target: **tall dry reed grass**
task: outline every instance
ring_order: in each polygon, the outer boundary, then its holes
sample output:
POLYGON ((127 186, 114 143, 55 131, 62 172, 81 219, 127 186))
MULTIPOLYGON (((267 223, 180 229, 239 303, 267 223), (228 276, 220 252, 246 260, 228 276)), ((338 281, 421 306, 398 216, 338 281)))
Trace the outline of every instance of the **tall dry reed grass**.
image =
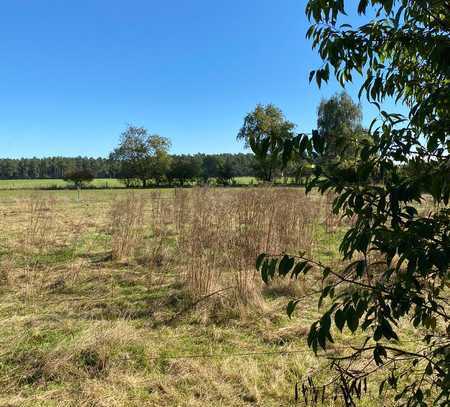
POLYGON ((110 225, 112 258, 116 260, 121 260, 126 259, 134 255, 141 245, 143 240, 144 232, 144 216, 145 202, 142 197, 132 193, 122 199, 117 199, 113 201, 110 212, 110 225))
MULTIPOLYGON (((112 257, 117 260, 134 257, 143 264, 159 267, 169 259, 189 297, 194 302, 215 292, 227 291, 226 306, 260 306, 262 287, 254 266, 257 255, 262 252, 274 254, 289 253, 305 253, 310 255, 313 249, 315 232, 321 212, 321 205, 307 197, 302 190, 282 188, 226 189, 202 187, 185 190, 176 190, 172 195, 154 191, 144 199, 133 194, 112 204, 110 215, 110 226, 112 241, 112 257)), ((280 291, 293 292, 292 288, 297 282, 276 282, 280 291)), ((220 295, 222 302, 225 295, 220 295)))
POLYGON ((183 261, 181 265, 185 272, 186 287, 194 298, 204 296, 223 287, 233 286, 232 295, 236 303, 246 305, 260 302, 260 279, 255 274, 254 261, 259 253, 310 252, 313 240, 316 216, 314 207, 300 190, 265 188, 250 190, 221 190, 204 188, 193 190, 189 195, 185 195, 183 200, 179 198, 176 202, 182 209, 176 208, 175 213, 182 213, 186 222, 178 220, 178 245, 183 261))
POLYGON ((55 236, 55 209, 56 201, 52 198, 45 198, 33 197, 25 201, 25 208, 28 218, 24 236, 26 245, 28 246, 28 250, 32 251, 36 250, 41 251, 51 245, 51 243, 55 236))

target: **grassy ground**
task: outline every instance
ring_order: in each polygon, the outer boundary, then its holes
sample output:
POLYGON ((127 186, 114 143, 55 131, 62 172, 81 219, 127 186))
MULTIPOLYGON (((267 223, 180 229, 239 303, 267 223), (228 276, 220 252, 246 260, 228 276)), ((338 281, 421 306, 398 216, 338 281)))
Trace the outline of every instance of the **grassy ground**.
MULTIPOLYGON (((184 271, 190 260, 180 254, 183 248, 175 231, 163 235, 164 250, 156 251, 157 232, 169 215, 157 215, 165 208, 154 204, 180 200, 171 189, 160 192, 136 190, 128 205, 140 200, 147 203, 140 223, 144 225, 143 243, 152 249, 153 257, 128 256, 120 259, 114 257, 115 234, 111 232, 112 224, 123 222, 112 215, 115 203, 130 195, 130 190, 85 190, 79 203, 73 191, 0 191, 0 406, 277 406, 299 405, 294 400, 294 386, 313 372, 317 380, 327 381, 328 372, 323 368, 325 361, 314 356, 306 347, 305 336, 309 326, 317 315, 316 298, 312 296, 301 302, 296 318, 289 320, 283 310, 290 295, 308 292, 309 286, 277 285, 262 288, 258 278, 252 279, 258 293, 257 305, 237 302, 231 307, 224 292, 192 305, 184 271)), ((314 232, 313 254, 324 261, 334 261, 337 252, 336 244, 343 229, 333 219, 323 220, 319 214, 314 232)), ((361 401, 361 406, 389 405, 386 400, 379 400, 375 391, 361 401)), ((341 405, 328 399, 324 405, 341 405)), ((172 220, 166 230, 174 231, 172 220)), ((338 355, 339 347, 330 351, 338 355)))
MULTIPOLYGON (((18 189, 54 189, 67 188, 69 184, 61 179, 13 179, 9 180, 0 180, 0 189, 9 189, 13 190, 18 189)), ((100 188, 122 188, 124 185, 115 179, 94 179, 90 185, 91 187, 100 188)))
MULTIPOLYGON (((68 183, 61 179, 13 179, 9 180, 0 180, 0 190, 35 189, 64 189, 69 187, 68 183)), ((124 184, 116 179, 107 179, 96 178, 89 184, 89 188, 95 188, 100 189, 104 188, 108 189, 115 188, 124 188, 124 184)), ((241 185, 248 185, 254 183, 254 184, 258 183, 254 177, 236 177, 235 180, 236 184, 241 185)))

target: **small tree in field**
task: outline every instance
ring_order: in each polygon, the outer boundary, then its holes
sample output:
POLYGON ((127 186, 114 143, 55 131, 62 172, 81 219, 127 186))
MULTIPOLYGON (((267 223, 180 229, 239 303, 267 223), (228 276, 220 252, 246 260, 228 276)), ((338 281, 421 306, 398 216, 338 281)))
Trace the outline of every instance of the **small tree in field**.
POLYGON ((67 171, 64 177, 64 181, 71 183, 75 186, 78 192, 78 200, 80 196, 80 191, 83 186, 93 181, 94 175, 90 170, 84 169, 77 170, 67 171))
POLYGON ((84 185, 89 183, 93 181, 94 177, 94 174, 89 170, 85 169, 81 169, 79 170, 67 171, 64 177, 64 181, 72 183, 75 187, 81 189, 84 185))

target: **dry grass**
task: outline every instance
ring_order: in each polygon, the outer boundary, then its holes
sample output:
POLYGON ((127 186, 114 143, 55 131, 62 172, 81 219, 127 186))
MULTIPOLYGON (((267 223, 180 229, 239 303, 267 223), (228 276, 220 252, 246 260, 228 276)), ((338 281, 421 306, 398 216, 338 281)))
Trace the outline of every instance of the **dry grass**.
POLYGON ((145 202, 142 198, 132 193, 122 199, 114 201, 111 208, 110 221, 110 231, 112 243, 111 245, 112 257, 115 260, 121 260, 126 259, 134 255, 140 246, 142 242, 144 231, 143 219, 145 202))
MULTIPOLYGON (((109 225, 112 259, 134 261, 151 268, 174 267, 184 281, 184 289, 193 302, 214 292, 226 289, 226 302, 222 294, 220 301, 226 308, 237 307, 241 310, 247 306, 263 307, 260 278, 255 275, 254 260, 259 253, 305 252, 311 254, 319 210, 298 190, 259 188, 261 189, 224 191, 219 189, 197 188, 190 191, 177 190, 173 196, 162 196, 160 192, 153 192, 147 200, 132 194, 124 198, 113 201, 110 213, 109 225), (173 262, 174 253, 178 260, 173 262)), ((216 298, 209 301, 217 306, 216 298)))
POLYGON ((178 239, 181 254, 184 260, 181 266, 185 269, 186 287, 194 300, 225 287, 234 287, 228 293, 233 301, 231 305, 240 307, 248 305, 262 307, 260 277, 255 275, 254 261, 259 253, 305 252, 310 253, 317 219, 313 206, 300 191, 283 189, 262 189, 227 192, 211 189, 196 190, 191 196, 177 199, 175 213, 184 215, 182 219, 179 215, 177 221, 179 233, 178 239))
MULTIPOLYGON (((317 196, 306 197, 301 189, 250 188, 245 189, 204 189, 133 192, 84 191, 81 203, 68 192, 54 192, 37 196, 0 199, 2 226, 0 240, 0 381, 0 406, 246 406, 253 405, 268 406, 293 405, 293 386, 309 372, 317 370, 325 378, 326 373, 320 371, 320 362, 306 348, 304 337, 307 328, 317 315, 315 299, 306 300, 299 305, 300 320, 290 322, 283 312, 287 297, 302 296, 312 288, 308 284, 287 280, 278 280, 264 287, 253 269, 257 253, 305 252, 326 258, 335 254, 338 232, 327 228, 325 215, 328 203, 317 196), (279 351, 296 352, 282 355, 279 351)), ((376 405, 366 400, 364 406, 376 405)))
POLYGON ((23 209, 28 216, 27 226, 25 232, 25 242, 28 246, 28 250, 42 250, 50 245, 54 237, 55 221, 54 214, 55 200, 51 198, 31 198, 25 201, 23 209))

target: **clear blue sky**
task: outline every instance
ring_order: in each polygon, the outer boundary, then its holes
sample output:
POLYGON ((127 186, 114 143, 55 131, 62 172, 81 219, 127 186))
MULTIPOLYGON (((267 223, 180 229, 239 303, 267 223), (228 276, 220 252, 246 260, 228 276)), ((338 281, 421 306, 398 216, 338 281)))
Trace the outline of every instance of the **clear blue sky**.
MULTIPOLYGON (((145 126, 151 132, 170 137, 173 153, 218 152, 237 152, 243 150, 235 137, 245 114, 258 103, 272 102, 281 108, 289 119, 297 124, 300 131, 309 131, 315 126, 317 106, 321 98, 329 96, 340 88, 333 82, 320 90, 313 84, 308 84, 308 73, 321 63, 305 37, 308 23, 304 14, 304 0, 237 0, 221 1, 199 0, 106 0, 48 1, 0 0, 0 157, 65 156, 106 156, 116 144, 127 123, 145 126)), ((365 122, 370 122, 374 109, 364 103, 365 122)), ((356 88, 349 88, 351 95, 356 96, 356 88)))

